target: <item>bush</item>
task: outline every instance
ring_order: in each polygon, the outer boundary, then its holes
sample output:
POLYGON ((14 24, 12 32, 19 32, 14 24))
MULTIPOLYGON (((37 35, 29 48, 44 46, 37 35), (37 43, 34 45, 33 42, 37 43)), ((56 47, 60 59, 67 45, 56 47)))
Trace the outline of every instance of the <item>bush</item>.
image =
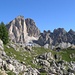
POLYGON ((8 42, 8 32, 6 27, 4 23, 2 21, 0 24, 0 39, 4 42, 2 43, 7 44, 8 42))

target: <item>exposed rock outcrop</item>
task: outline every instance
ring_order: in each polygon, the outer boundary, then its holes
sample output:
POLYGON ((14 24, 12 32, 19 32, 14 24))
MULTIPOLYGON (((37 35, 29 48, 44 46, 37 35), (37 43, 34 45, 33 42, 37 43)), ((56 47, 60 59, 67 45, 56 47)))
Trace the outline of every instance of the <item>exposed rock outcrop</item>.
POLYGON ((39 29, 36 27, 35 22, 31 19, 27 19, 25 20, 23 16, 19 16, 13 20, 10 22, 8 22, 10 23, 6 25, 6 26, 8 30, 10 39, 15 42, 18 43, 24 43, 22 44, 29 42, 33 40, 36 40, 40 33, 39 29))
POLYGON ((74 32, 71 28, 70 31, 66 32, 68 31, 64 30, 64 28, 53 29, 55 30, 53 32, 49 31, 51 30, 45 31, 45 29, 43 33, 40 33, 40 31, 37 27, 35 22, 33 22, 35 21, 29 18, 25 19, 24 18, 23 16, 19 16, 13 20, 6 25, 6 26, 8 30, 10 39, 15 42, 18 43, 20 43, 24 45, 29 43, 27 42, 32 42, 33 41, 35 45, 45 46, 43 47, 47 48, 51 46, 61 46, 62 44, 63 48, 68 47, 68 46, 63 47, 65 46, 63 45, 69 45, 72 46, 70 45, 75 44, 75 30, 74 32))
POLYGON ((38 44, 41 44, 39 45, 44 46, 46 44, 52 44, 52 40, 53 41, 51 37, 49 37, 53 34, 49 31, 45 31, 44 29, 44 32, 40 34, 40 36, 38 40, 38 44))
POLYGON ((52 32, 48 30, 49 31, 43 31, 45 32, 41 33, 39 38, 37 42, 39 44, 42 46, 45 46, 45 44, 47 48, 47 45, 54 46, 58 46, 64 48, 65 48, 75 45, 75 30, 74 32, 71 28, 69 32, 65 31, 64 28, 57 28, 59 29, 54 29, 54 31, 52 32))
POLYGON ((15 42, 25 42, 25 39, 27 35, 27 29, 24 17, 23 16, 19 16, 13 20, 7 25, 5 26, 8 28, 9 34, 10 39, 15 42))
POLYGON ((57 28, 59 29, 54 29, 53 34, 52 36, 51 36, 53 40, 53 45, 56 45, 62 42, 63 40, 63 42, 67 41, 66 33, 68 33, 63 29, 65 28, 57 28))
POLYGON ((33 20, 29 18, 25 19, 25 20, 27 28, 28 35, 31 36, 38 37, 40 33, 40 30, 37 28, 35 23, 34 20, 33 20))
MULTIPOLYGON (((40 57, 38 59, 39 62, 36 63, 38 63, 42 66, 40 70, 40 72, 45 72, 49 75, 57 75, 55 74, 60 75, 74 75, 75 73, 75 62, 71 62, 73 61, 69 62, 65 61, 61 59, 62 60, 54 61, 56 60, 53 60, 57 58, 51 59, 43 59, 47 56, 45 55, 48 54, 47 52, 46 54, 40 55, 40 57), (44 58, 44 56, 45 56, 45 57, 44 58)), ((48 58, 50 58, 51 54, 52 53, 49 53, 50 57, 49 55, 48 58)), ((58 57, 57 59, 59 59, 58 57)), ((57 56, 58 56, 58 55, 57 54, 57 56)))
POLYGON ((3 50, 4 50, 4 47, 3 42, 4 41, 0 40, 0 49, 3 50))

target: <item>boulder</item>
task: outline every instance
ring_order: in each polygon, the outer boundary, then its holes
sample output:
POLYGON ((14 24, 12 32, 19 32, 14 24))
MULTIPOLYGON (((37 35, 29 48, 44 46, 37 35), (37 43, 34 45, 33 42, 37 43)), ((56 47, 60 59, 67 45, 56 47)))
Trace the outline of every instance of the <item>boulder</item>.
POLYGON ((44 47, 45 48, 49 49, 47 48, 49 48, 49 44, 45 44, 44 47))
POLYGON ((38 58, 46 60, 53 59, 53 56, 51 52, 47 53, 45 53, 39 56, 38 58))
POLYGON ((2 56, 6 56, 6 55, 5 51, 2 51, 2 56))
POLYGON ((40 65, 50 67, 50 63, 46 60, 39 60, 39 63, 40 65))
POLYGON ((32 51, 32 47, 30 46, 26 46, 25 49, 29 51, 32 51))
POLYGON ((4 47, 3 42, 4 41, 0 40, 0 49, 3 50, 4 50, 4 47))
POLYGON ((37 69, 33 68, 28 68, 28 71, 23 74, 26 75, 39 75, 40 73, 37 69))
POLYGON ((8 64, 7 66, 7 70, 8 69, 12 71, 15 71, 15 67, 11 64, 8 64))

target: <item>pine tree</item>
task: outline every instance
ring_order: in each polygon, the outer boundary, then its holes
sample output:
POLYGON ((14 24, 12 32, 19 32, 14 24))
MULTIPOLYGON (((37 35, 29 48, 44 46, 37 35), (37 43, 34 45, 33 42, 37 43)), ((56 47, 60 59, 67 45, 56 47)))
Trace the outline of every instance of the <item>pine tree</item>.
POLYGON ((8 32, 6 27, 4 23, 2 21, 0 24, 0 39, 4 42, 2 43, 7 44, 8 42, 8 32))

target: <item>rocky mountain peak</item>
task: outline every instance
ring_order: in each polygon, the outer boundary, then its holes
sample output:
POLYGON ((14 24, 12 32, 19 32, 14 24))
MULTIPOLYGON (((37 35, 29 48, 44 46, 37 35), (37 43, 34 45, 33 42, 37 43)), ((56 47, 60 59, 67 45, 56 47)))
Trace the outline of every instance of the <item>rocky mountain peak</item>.
POLYGON ((29 18, 25 19, 24 16, 20 16, 22 15, 18 16, 13 20, 10 22, 8 22, 10 23, 6 25, 6 26, 8 30, 10 39, 15 42, 20 43, 25 43, 30 40, 35 39, 37 38, 35 37, 38 37, 40 33, 40 30, 37 28, 35 23, 34 20, 33 20, 29 18))
POLYGON ((61 34, 59 33, 65 34, 67 32, 63 29, 65 28, 57 28, 59 29, 54 29, 53 33, 55 34, 56 33, 61 34))
POLYGON ((10 21, 8 25, 5 26, 8 28, 9 34, 10 39, 15 42, 25 42, 25 38, 27 35, 27 29, 24 17, 23 16, 19 16, 13 20, 11 22, 10 21))
POLYGON ((40 33, 40 31, 36 25, 35 21, 33 19, 29 18, 25 19, 23 15, 22 17, 21 15, 17 17, 6 25, 6 26, 8 29, 10 39, 15 42, 20 43, 24 43, 29 42, 33 40, 38 40, 36 41, 40 46, 44 46, 45 44, 54 45, 54 46, 59 44, 63 42, 66 43, 68 43, 75 44, 75 30, 74 32, 71 28, 69 32, 68 32, 63 28, 54 29, 54 30, 52 33, 49 29, 48 31, 44 30, 43 33, 40 33))
POLYGON ((23 18, 24 20, 24 16, 20 15, 16 17, 18 19, 21 18, 19 19, 23 18))
POLYGON ((74 32, 71 28, 68 33, 72 35, 75 35, 75 30, 74 32))

